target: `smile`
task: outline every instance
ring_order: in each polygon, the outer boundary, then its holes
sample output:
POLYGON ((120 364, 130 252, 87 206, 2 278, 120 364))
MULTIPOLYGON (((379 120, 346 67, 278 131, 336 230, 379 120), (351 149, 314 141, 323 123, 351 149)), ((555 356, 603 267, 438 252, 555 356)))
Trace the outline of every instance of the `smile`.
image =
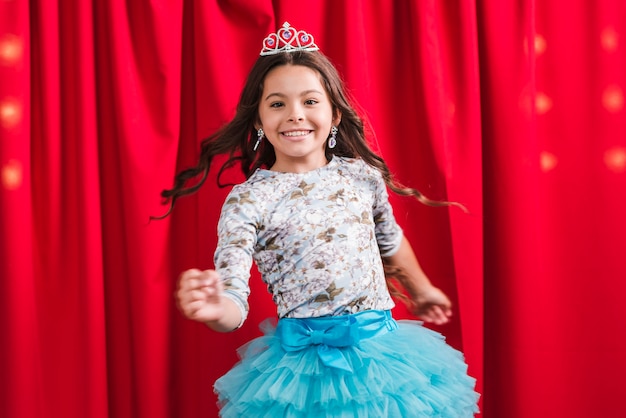
POLYGON ((292 131, 284 132, 281 134, 287 137, 294 138, 296 138, 301 137, 309 135, 312 131, 310 130, 299 130, 297 131, 292 131))

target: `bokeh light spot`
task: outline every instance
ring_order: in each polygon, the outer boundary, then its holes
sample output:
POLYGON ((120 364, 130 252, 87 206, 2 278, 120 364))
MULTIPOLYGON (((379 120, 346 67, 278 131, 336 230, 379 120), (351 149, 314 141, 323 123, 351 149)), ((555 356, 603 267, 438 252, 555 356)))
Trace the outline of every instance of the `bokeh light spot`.
POLYGON ((600 36, 601 44, 602 48, 607 51, 612 52, 616 51, 619 45, 619 35, 613 27, 607 27, 602 31, 600 36))
POLYGON ((12 99, 4 99, 0 104, 0 124, 5 128, 11 128, 19 124, 22 118, 22 110, 20 104, 16 100, 12 99))
POLYGON ((546 51, 547 47, 547 43, 544 37, 538 34, 536 34, 534 38, 534 48, 536 55, 541 55, 546 51))
POLYGON ((549 152, 545 151, 544 151, 540 153, 540 167, 543 172, 547 172, 551 171, 557 166, 558 162, 558 158, 553 154, 549 152))
POLYGON ((535 107, 538 114, 544 114, 546 113, 552 108, 553 104, 552 99, 548 96, 543 93, 539 92, 536 96, 535 101, 535 107))
POLYGON ((0 38, 0 64, 7 66, 15 65, 20 62, 23 56, 23 43, 21 39, 17 36, 11 34, 7 34, 0 38))
POLYGON ((609 85, 604 91, 602 95, 602 105, 610 112, 614 113, 618 112, 622 110, 624 105, 624 97, 622 89, 617 85, 609 85))
POLYGON ((19 161, 15 160, 9 160, 6 164, 2 166, 0 175, 2 184, 3 187, 8 190, 14 190, 18 188, 22 185, 23 177, 23 171, 22 166, 19 161))
POLYGON ((626 171, 626 148, 622 147, 613 147, 605 152, 604 157, 604 162, 608 169, 614 172, 619 173, 626 171))

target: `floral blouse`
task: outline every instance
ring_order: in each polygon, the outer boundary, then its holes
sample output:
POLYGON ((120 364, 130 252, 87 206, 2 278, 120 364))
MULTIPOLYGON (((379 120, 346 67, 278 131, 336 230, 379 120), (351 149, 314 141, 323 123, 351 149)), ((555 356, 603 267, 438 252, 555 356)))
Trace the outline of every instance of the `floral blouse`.
POLYGON ((258 169, 247 181, 234 187, 224 203, 218 225, 218 243, 214 258, 216 268, 222 279, 226 296, 232 299, 242 311, 242 323, 250 309, 248 305, 250 268, 254 261, 276 304, 279 317, 301 318, 348 314, 371 309, 391 309, 394 305, 386 286, 381 257, 393 255, 399 248, 403 233, 394 218, 383 178, 378 171, 359 159, 335 157, 325 166, 307 173, 284 173, 258 169))

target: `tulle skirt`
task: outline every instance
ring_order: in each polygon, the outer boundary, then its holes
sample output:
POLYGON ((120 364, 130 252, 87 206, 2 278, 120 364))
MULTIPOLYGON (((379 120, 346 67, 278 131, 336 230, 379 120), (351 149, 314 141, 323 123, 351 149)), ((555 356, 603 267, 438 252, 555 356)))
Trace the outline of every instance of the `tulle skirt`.
POLYGON ((239 349, 241 361, 215 383, 221 417, 322 418, 451 417, 458 418, 473 417, 477 410, 478 395, 474 390, 475 380, 467 375, 467 368, 462 354, 446 344, 442 335, 424 327, 418 321, 394 320, 389 311, 366 311, 357 314, 335 317, 307 319, 280 319, 276 327, 266 322, 262 326, 265 335, 251 341, 239 349))

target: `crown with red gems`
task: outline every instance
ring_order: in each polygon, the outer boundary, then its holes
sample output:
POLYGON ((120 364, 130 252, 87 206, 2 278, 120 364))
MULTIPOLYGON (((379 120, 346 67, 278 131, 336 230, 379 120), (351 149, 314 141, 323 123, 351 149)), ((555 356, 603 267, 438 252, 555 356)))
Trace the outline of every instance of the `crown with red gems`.
POLYGON ((306 51, 319 51, 318 47, 314 42, 313 36, 302 30, 298 31, 285 22, 282 28, 275 33, 270 34, 263 40, 263 48, 260 54, 261 56, 272 55, 285 52, 306 51))

